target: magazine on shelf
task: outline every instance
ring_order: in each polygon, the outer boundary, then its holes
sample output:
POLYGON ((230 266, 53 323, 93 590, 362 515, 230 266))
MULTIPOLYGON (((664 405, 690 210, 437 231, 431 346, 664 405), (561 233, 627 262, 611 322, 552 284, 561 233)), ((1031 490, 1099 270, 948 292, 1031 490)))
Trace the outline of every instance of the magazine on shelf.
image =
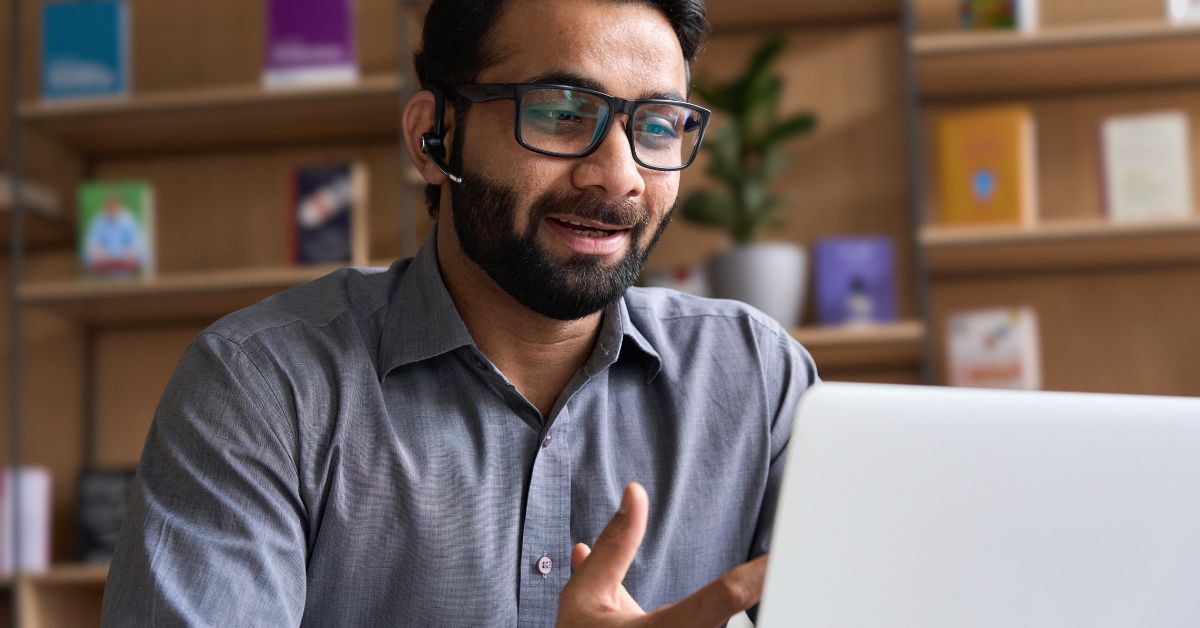
POLYGON ((367 173, 365 165, 358 163, 340 163, 298 168, 293 174, 292 188, 293 192, 289 215, 294 264, 311 264, 349 263, 361 266, 367 265, 367 173))
POLYGON ((952 386, 1023 389, 1036 390, 1041 388, 1041 361, 1037 319, 1034 311, 1028 307, 998 308, 957 313, 949 317, 947 338, 949 382, 952 386))
POLYGON ((938 128, 938 184, 940 208, 940 224, 950 226, 1002 225, 1031 226, 1036 220, 1037 206, 1035 123, 1031 112, 1026 106, 1014 105, 970 110, 946 114, 940 120, 938 128))
POLYGON ((1019 30, 1023 32, 1035 32, 1039 25, 1039 0, 960 0, 960 12, 962 28, 968 30, 1019 30))
POLYGON ((1200 0, 1165 0, 1168 18, 1173 22, 1182 23, 1200 22, 1200 0))
POLYGON ((1101 132, 1103 148, 1105 195, 1109 218, 1116 222, 1163 219, 1186 219, 1195 215, 1193 192, 1188 113, 1181 110, 1109 117, 1103 122, 1101 132))
POLYGON ((123 469, 89 470, 81 474, 78 487, 78 523, 79 537, 77 547, 78 559, 83 562, 102 563, 111 560, 136 474, 136 468, 123 469))
POLYGON ((121 182, 94 182, 83 185, 79 191, 78 252, 82 276, 92 279, 136 279, 151 277, 155 270, 154 205, 151 186, 145 182, 125 181, 121 182))
POLYGON ((46 571, 51 563, 51 523, 52 519, 51 474, 45 467, 23 467, 14 472, 10 467, 2 467, 0 471, 0 561, 0 576, 11 576, 18 565, 16 540, 19 535, 20 543, 19 571, 36 573, 46 571), (18 490, 18 501, 14 502, 14 488, 18 490), (20 516, 14 516, 14 503, 20 516), (15 529, 14 522, 19 522, 19 530, 15 529))
POLYGON ((354 19, 354 0, 268 0, 266 43, 263 83, 267 88, 352 84, 359 78, 354 19))
POLYGON ((42 6, 41 97, 48 101, 126 97, 130 92, 130 10, 126 0, 86 0, 82 1, 50 1, 42 6))
POLYGON ((877 236, 827 238, 818 240, 814 248, 814 288, 817 320, 820 325, 836 326, 849 325, 867 325, 891 322, 896 319, 895 257, 893 241, 889 238, 877 236))

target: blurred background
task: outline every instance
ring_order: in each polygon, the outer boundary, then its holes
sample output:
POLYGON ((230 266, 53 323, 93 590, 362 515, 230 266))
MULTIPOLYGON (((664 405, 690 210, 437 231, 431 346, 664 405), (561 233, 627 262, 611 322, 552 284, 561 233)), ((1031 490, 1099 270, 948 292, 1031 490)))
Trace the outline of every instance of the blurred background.
MULTIPOLYGON (((701 157, 684 175, 677 218, 650 261, 643 283, 750 301, 784 323, 812 351, 824 379, 1178 395, 1200 395, 1200 223, 1193 200, 1200 81, 1200 1, 1159 0, 709 0, 712 37, 696 64, 694 100, 716 111, 701 157)), ((0 618, 31 627, 97 625, 108 555, 155 405, 183 349, 213 319, 346 264, 382 266, 412 254, 430 228, 421 185, 404 153, 398 129, 400 108, 413 89, 411 61, 426 3, 396 0, 0 1, 0 138, 4 351, 0 389, 9 422, 1 433, 5 463, 0 512, 0 618)))

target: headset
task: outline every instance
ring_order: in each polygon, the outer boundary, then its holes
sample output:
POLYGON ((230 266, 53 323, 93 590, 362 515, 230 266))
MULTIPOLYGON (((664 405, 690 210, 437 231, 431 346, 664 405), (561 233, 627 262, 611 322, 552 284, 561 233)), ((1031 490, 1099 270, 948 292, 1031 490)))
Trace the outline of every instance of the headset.
POLYGON ((461 184, 463 180, 461 176, 454 174, 445 160, 446 154, 444 120, 445 99, 441 89, 435 86, 429 88, 435 97, 435 125, 432 132, 422 135, 420 139, 420 152, 426 154, 439 170, 445 174, 452 182, 461 184))

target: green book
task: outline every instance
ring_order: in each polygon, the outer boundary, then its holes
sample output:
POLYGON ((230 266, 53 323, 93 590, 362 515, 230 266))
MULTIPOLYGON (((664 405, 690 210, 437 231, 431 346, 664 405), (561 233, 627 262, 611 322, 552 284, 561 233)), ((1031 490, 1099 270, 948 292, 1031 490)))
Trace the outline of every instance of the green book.
POLYGON ((145 182, 95 182, 82 185, 79 194, 78 248, 81 273, 85 278, 108 279, 136 279, 150 277, 154 272, 154 218, 152 187, 145 182))

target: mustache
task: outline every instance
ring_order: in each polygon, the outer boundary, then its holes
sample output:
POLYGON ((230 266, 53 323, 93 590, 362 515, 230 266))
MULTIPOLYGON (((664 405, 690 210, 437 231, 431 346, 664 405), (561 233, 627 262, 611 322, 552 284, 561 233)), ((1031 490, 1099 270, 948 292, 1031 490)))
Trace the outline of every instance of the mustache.
POLYGON ((644 204, 628 199, 617 201, 607 201, 593 193, 571 194, 561 192, 544 194, 533 203, 530 211, 531 225, 540 224, 550 213, 568 213, 582 218, 615 225, 630 225, 633 229, 642 228, 649 224, 650 212, 644 204))

